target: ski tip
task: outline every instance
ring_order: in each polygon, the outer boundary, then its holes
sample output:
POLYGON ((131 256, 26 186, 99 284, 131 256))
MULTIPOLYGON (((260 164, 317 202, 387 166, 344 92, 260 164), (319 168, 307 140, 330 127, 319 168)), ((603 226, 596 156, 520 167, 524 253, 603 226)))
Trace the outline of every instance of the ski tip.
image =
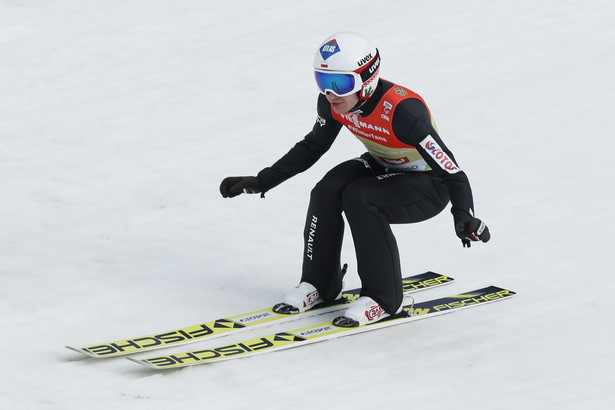
POLYGON ((65 347, 68 349, 86 356, 89 357, 99 358, 97 357, 99 356, 94 355, 91 353, 81 348, 78 348, 66 345, 65 347))
POLYGON ((506 296, 513 296, 517 294, 515 291, 510 290, 507 288, 500 287, 498 286, 493 285, 489 287, 493 289, 496 291, 500 292, 505 293, 506 296))
POLYGON ((126 358, 126 359, 135 363, 148 367, 153 368, 157 368, 152 366, 152 365, 145 361, 141 359, 129 357, 126 358))
POLYGON ((160 370, 165 369, 158 366, 152 364, 146 360, 136 358, 128 357, 126 359, 138 364, 147 368, 156 370, 160 370))

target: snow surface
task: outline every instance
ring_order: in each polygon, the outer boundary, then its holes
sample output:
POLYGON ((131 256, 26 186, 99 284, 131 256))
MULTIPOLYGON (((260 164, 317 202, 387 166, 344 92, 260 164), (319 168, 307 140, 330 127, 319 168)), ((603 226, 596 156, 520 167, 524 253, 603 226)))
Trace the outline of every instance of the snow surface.
MULTIPOLYGON (((615 407, 615 351, 613 253, 613 180, 615 82, 612 77, 615 60, 615 3, 609 0, 425 1, 339 1, 53 0, 1 0, 0 5, 0 166, 1 344, 0 409, 206 408, 210 409, 353 408, 472 409, 606 409, 615 407), (360 31, 381 48, 383 76, 419 92, 428 102, 444 138, 471 179, 478 216, 489 222, 493 241, 464 250, 454 234, 448 211, 423 224, 395 226, 406 275, 431 269, 457 278, 456 284, 418 294, 417 301, 495 284, 519 292, 515 299, 432 319, 266 355, 167 372, 150 371, 124 359, 90 360, 64 348, 155 333, 272 305, 299 280, 303 221, 311 186, 334 164, 363 153, 362 146, 346 131, 315 167, 271 191, 264 200, 252 195, 223 200, 218 193, 218 182, 227 175, 253 174, 281 156, 312 127, 317 91, 311 72, 312 55, 322 39, 339 30, 360 31)), ((343 258, 350 263, 347 286, 359 286, 349 232, 343 258)), ((176 350, 219 345, 239 337, 185 346, 176 350)))

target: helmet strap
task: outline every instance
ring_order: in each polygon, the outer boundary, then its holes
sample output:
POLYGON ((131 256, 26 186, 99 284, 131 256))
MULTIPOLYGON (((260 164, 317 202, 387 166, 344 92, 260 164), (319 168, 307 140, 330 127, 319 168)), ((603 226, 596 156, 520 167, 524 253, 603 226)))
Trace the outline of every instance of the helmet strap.
POLYGON ((352 112, 356 111, 365 104, 368 100, 369 99, 362 99, 361 96, 361 91, 358 91, 356 94, 359 99, 356 105, 349 110, 349 112, 352 112))

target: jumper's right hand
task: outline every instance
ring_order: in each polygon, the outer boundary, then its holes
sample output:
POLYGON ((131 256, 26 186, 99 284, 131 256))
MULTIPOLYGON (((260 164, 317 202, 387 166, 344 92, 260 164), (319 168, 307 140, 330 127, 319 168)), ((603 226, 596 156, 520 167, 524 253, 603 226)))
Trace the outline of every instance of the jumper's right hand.
POLYGON ((224 198, 231 198, 243 193, 253 194, 262 192, 261 184, 257 177, 253 176, 238 176, 236 177, 228 177, 223 180, 220 186, 220 192, 224 198))

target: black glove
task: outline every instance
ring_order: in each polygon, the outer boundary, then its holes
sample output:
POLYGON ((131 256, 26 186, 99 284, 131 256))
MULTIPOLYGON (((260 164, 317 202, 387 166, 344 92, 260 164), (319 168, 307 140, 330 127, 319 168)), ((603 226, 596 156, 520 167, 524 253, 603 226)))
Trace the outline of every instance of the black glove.
POLYGON ((470 247, 471 241, 481 241, 485 243, 489 241, 491 236, 488 228, 485 223, 480 220, 481 219, 473 218, 472 219, 462 222, 457 223, 455 227, 457 236, 460 238, 464 247, 470 247))
POLYGON ((224 198, 231 198, 243 193, 253 194, 262 192, 262 188, 260 182, 257 177, 251 176, 241 176, 237 177, 228 177, 223 180, 220 186, 220 192, 224 198))

